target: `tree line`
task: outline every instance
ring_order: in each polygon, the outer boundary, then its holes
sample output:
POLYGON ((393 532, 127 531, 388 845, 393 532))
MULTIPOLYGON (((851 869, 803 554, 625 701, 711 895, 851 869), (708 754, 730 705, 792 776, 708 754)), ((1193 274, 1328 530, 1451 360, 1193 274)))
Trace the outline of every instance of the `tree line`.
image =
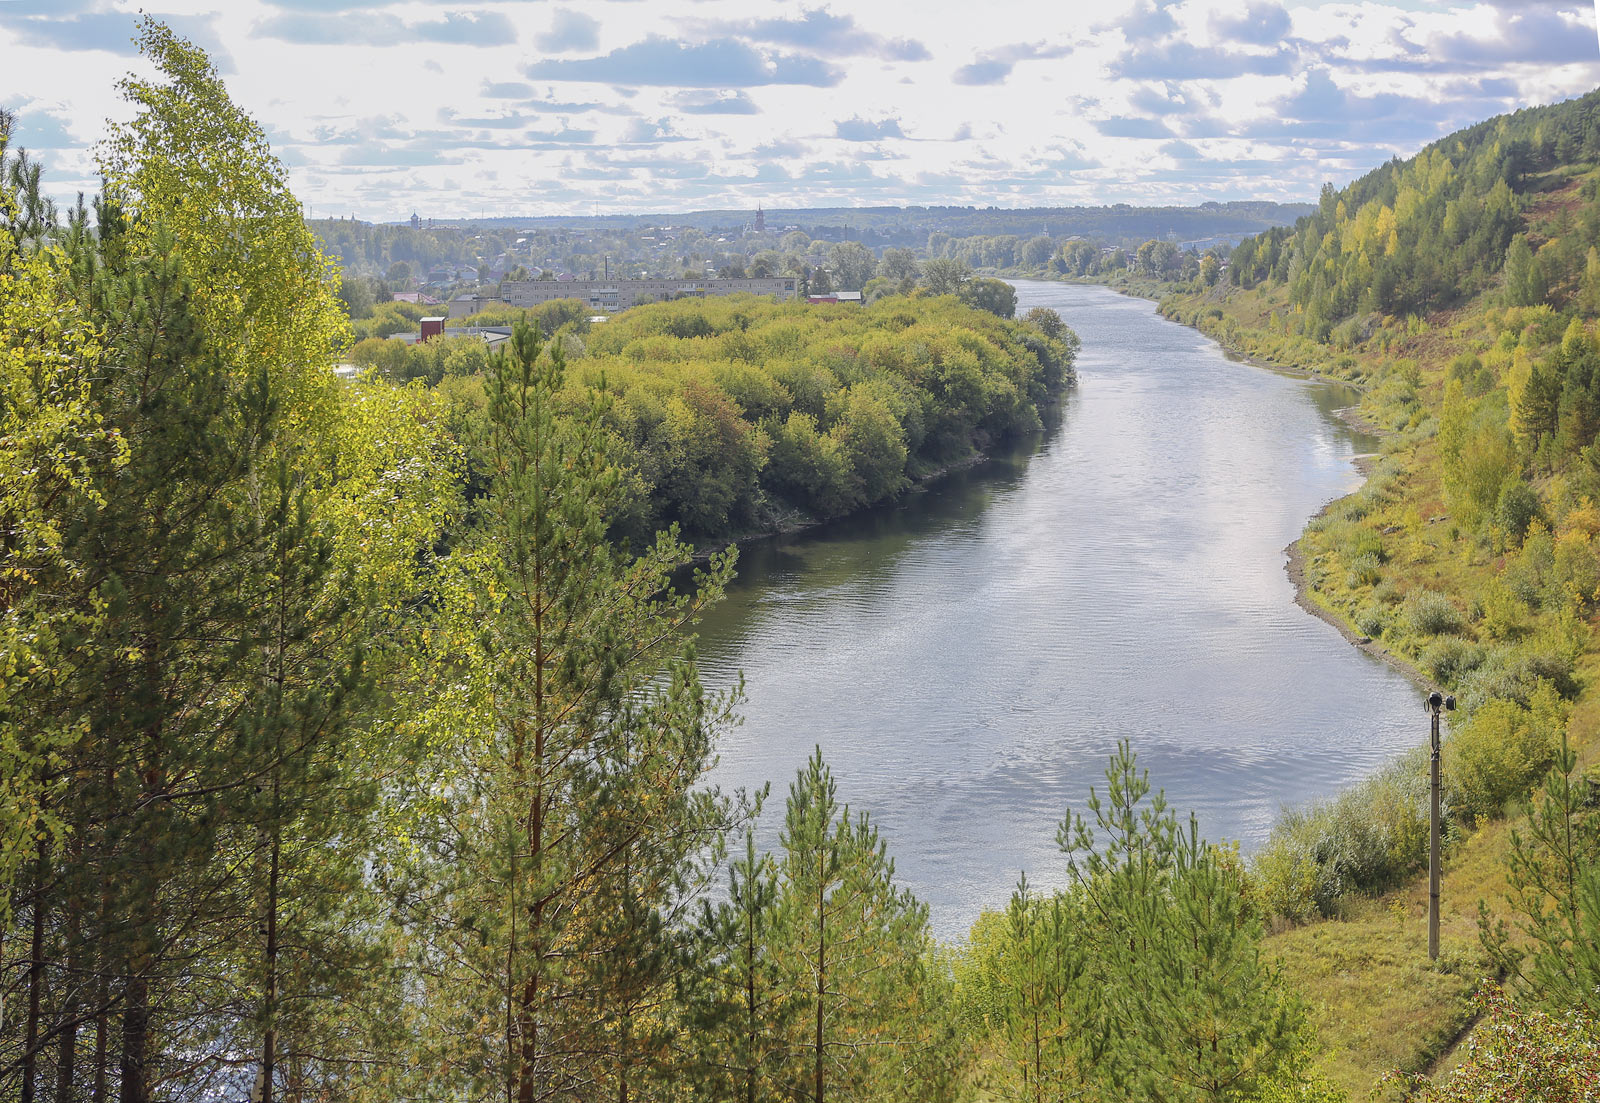
MULTIPOLYGON (((1041 412, 1071 380, 1077 337, 1049 310, 1015 322, 964 304, 955 296, 884 297, 867 307, 822 308, 744 296, 642 305, 592 327, 580 303, 560 300, 540 307, 539 318, 557 329, 569 367, 561 401, 575 408, 589 389, 602 388, 609 398, 604 420, 620 461, 632 472, 628 492, 617 508, 616 532, 638 546, 671 524, 695 541, 781 526, 799 517, 826 519, 893 498, 916 480, 1039 427, 1041 412)), ((351 358, 400 382, 417 378, 432 385, 463 428, 483 419, 488 355, 476 336, 417 346, 369 338, 353 347, 351 358)), ((520 311, 478 314, 467 323, 509 323, 520 311)), ((971 300, 970 281, 956 290, 971 300)), ((467 482, 482 482, 473 468, 467 482)))

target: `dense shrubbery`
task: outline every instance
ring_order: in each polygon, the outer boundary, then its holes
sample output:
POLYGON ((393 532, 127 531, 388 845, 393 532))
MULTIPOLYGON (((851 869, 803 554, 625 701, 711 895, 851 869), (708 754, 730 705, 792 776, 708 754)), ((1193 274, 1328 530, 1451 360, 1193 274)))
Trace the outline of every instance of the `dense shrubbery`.
POLYGON ((1468 1037, 1465 1059, 1435 1082, 1424 1076, 1393 1073, 1384 1080, 1400 1088, 1411 1103, 1523 1103, 1537 1099, 1541 1103, 1590 1103, 1595 1097, 1595 1085, 1600 1082, 1600 1024, 1590 1012, 1572 1011, 1554 1015, 1518 1006, 1500 987, 1490 984, 1477 1000, 1484 1022, 1468 1037))
POLYGON ((1416 872, 1426 860, 1429 813, 1425 758, 1413 754, 1328 802, 1305 809, 1285 811, 1275 826, 1271 838, 1252 862, 1252 882, 1265 913, 1295 922, 1337 914, 1348 895, 1373 893, 1395 886, 1416 872))
MULTIPOLYGON (((681 301, 637 307, 589 330, 578 343, 569 323, 563 338, 569 354, 569 403, 590 386, 609 393, 606 423, 634 477, 632 498, 620 514, 623 533, 636 541, 671 523, 699 539, 767 526, 795 510, 824 519, 891 498, 914 480, 1041 425, 1039 409, 1070 381, 1077 339, 1052 312, 1012 322, 945 297, 886 297, 869 306, 832 309, 746 297, 681 301)), ((403 377, 470 377, 473 355, 462 339, 394 354, 403 377)), ((473 378, 452 379, 446 390, 467 413, 483 404, 473 378)))

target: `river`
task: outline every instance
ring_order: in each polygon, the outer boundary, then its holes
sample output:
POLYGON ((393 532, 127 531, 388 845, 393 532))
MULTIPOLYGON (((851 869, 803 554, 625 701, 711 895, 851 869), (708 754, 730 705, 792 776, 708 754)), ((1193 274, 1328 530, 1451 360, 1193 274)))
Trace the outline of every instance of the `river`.
POLYGON ((1009 453, 939 480, 890 507, 742 549, 737 582, 700 630, 704 680, 722 688, 745 676, 744 723, 723 738, 714 781, 726 789, 774 785, 758 838, 775 847, 788 782, 818 744, 852 810, 869 810, 895 859, 897 880, 930 904, 933 929, 943 939, 961 939, 983 907, 1003 907, 1021 870, 1042 887, 1065 883, 1054 830, 1068 809, 1080 810, 1119 740, 1126 738, 1181 816, 1194 810, 1207 837, 1260 845, 1280 808, 1328 796, 1375 770, 1426 735, 1423 708, 1408 681, 1296 606, 1283 551, 1322 505, 1360 485, 1351 458, 1376 446, 1333 416, 1355 392, 1230 361, 1210 339, 1158 316, 1152 304, 1096 287, 1016 280, 1020 313, 1036 305, 1054 308, 1082 339, 1078 382, 1045 432, 1009 453))

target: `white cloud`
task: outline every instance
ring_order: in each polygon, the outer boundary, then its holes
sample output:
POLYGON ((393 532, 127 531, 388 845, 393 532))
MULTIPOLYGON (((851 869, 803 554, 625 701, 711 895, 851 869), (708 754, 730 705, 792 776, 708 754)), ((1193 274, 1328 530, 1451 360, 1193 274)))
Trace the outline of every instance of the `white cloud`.
MULTIPOLYGON (((405 0, 146 0, 226 56, 229 92, 267 128, 307 206, 375 218, 573 211, 906 202, 986 205, 1304 197, 1488 114, 1583 93, 1600 81, 1593 6, 1588 0, 1253 0, 1105 0, 1092 6, 1001 0, 979 6, 904 0, 847 5, 838 0, 587 0, 556 5, 405 0)), ((138 59, 113 51, 122 21, 132 35, 134 0, 0 0, 0 104, 21 110, 59 197, 96 186, 90 149, 104 117, 125 115, 113 85, 138 59)))

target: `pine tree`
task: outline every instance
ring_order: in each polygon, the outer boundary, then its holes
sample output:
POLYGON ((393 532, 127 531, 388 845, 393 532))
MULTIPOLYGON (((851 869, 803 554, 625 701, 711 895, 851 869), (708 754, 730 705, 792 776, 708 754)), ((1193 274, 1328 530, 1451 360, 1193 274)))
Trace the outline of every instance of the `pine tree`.
POLYGON ((520 325, 493 365, 483 457, 492 485, 476 525, 452 554, 438 583, 440 615, 430 634, 434 662, 455 673, 428 717, 438 743, 437 814, 415 827, 423 858, 404 887, 425 970, 437 979, 425 1002, 431 1057, 477 1090, 517 1100, 641 1095, 635 1070, 649 1068, 663 1053, 656 1020, 677 963, 677 918, 701 882, 703 856, 715 851, 727 820, 726 801, 697 785, 709 764, 712 736, 727 722, 731 701, 702 691, 685 631, 707 604, 716 600, 732 570, 732 553, 716 557, 688 595, 675 592, 670 581, 690 552, 668 532, 636 560, 609 539, 607 522, 620 500, 620 472, 610 457, 602 394, 592 394, 570 415, 561 414, 564 359, 558 343, 547 345, 535 329, 520 325))
POLYGON ((1305 1012, 1259 955, 1260 920, 1251 910, 1237 859, 1201 840, 1194 819, 1182 827, 1160 793, 1150 798, 1150 784, 1125 741, 1107 768, 1105 798, 1092 790, 1087 804, 1093 822, 1078 814, 1064 820, 1058 833, 1083 915, 1084 983, 1076 1041, 1078 1059, 1104 1098, 1189 1103, 1249 1098, 1256 1086, 1272 1080, 1299 1052, 1305 1012))
MULTIPOLYGON (((87 391, 102 353, 92 319, 71 293, 68 258, 52 239, 57 230, 48 202, 39 191, 40 172, 10 146, 13 116, 0 109, 0 950, 4 950, 19 900, 30 909, 29 927, 43 933, 45 894, 41 894, 50 854, 71 827, 63 805, 69 782, 63 762, 84 735, 81 724, 55 707, 62 682, 70 675, 70 634, 90 627, 87 620, 62 616, 63 592, 77 585, 81 572, 65 546, 67 522, 61 500, 92 492, 95 471, 122 461, 121 442, 98 421, 87 391)), ((37 993, 41 963, 29 930, 29 986, 37 993)), ((10 1024, 5 992, 0 990, 0 1044, 10 1024)), ((0 1048, 0 1067, 10 1053, 0 1048)))
POLYGON ((1063 892, 1041 897, 1033 893, 1024 875, 1006 910, 1010 936, 1004 981, 1006 999, 1004 1025, 1010 1056, 1016 1067, 1020 1099, 1036 1103, 1065 1098, 1083 1078, 1073 1037, 1078 1013, 1074 1001, 1082 999, 1083 940, 1077 928, 1082 921, 1074 896, 1063 892))
POLYGON ((940 1040, 923 1034, 918 1016, 931 1012, 924 1000, 927 908, 893 883, 893 864, 874 824, 837 803, 836 785, 818 749, 791 786, 782 835, 782 887, 772 953, 786 991, 787 1039, 785 1094, 817 1103, 900 1097, 934 1097, 940 1070, 940 1040))
MULTIPOLYGON (((70 748, 42 761, 53 777, 73 782, 51 813, 70 836, 62 845, 34 825, 29 900, 31 1007, 15 1064, 0 1064, 0 1081, 19 1073, 25 1095, 38 1090, 50 1058, 61 1097, 91 1081, 96 1099, 245 1087, 252 1072, 270 1097, 282 1022, 299 1034, 349 974, 352 922, 361 852, 325 853, 324 839, 359 840, 385 756, 360 762, 373 773, 355 781, 352 735, 368 732, 369 670, 441 509, 437 435, 416 404, 337 385, 328 360, 339 334, 322 326, 333 288, 263 144, 228 142, 247 129, 199 51, 148 22, 143 43, 171 84, 128 86, 139 112, 108 166, 108 188, 123 200, 97 201, 94 232, 81 205, 60 237, 63 251, 51 284, 98 332, 99 348, 78 390, 101 444, 79 471, 62 458, 40 531, 51 532, 58 554, 38 560, 35 587, 58 666, 27 697, 31 728, 75 732, 70 748), (273 309, 306 318, 286 343, 269 325, 273 309), (223 202, 206 208, 198 194, 250 178, 223 202), (298 302, 273 298, 285 284, 297 288, 298 302), (220 275, 229 277, 202 289, 196 274, 220 275)), ((353 1041, 322 1032, 311 1049, 332 1068, 349 1068, 353 1041)))
POLYGON ((786 1098, 780 1088, 784 1038, 790 1034, 793 1005, 785 1000, 772 954, 772 936, 777 919, 778 877, 772 856, 757 852, 753 829, 746 828, 744 854, 729 866, 728 898, 714 906, 705 901, 698 926, 697 964, 687 998, 691 1075, 697 1095, 740 1103, 767 1103, 786 1098))
POLYGON ((1563 736, 1562 747, 1540 793, 1529 802, 1527 829, 1513 831, 1508 868, 1508 903, 1515 913, 1515 931, 1479 902, 1480 935, 1492 960, 1509 975, 1520 978, 1535 1001, 1556 1014, 1581 1009, 1592 1016, 1600 1013, 1600 816, 1591 805, 1590 785, 1577 769, 1577 757, 1563 736))

